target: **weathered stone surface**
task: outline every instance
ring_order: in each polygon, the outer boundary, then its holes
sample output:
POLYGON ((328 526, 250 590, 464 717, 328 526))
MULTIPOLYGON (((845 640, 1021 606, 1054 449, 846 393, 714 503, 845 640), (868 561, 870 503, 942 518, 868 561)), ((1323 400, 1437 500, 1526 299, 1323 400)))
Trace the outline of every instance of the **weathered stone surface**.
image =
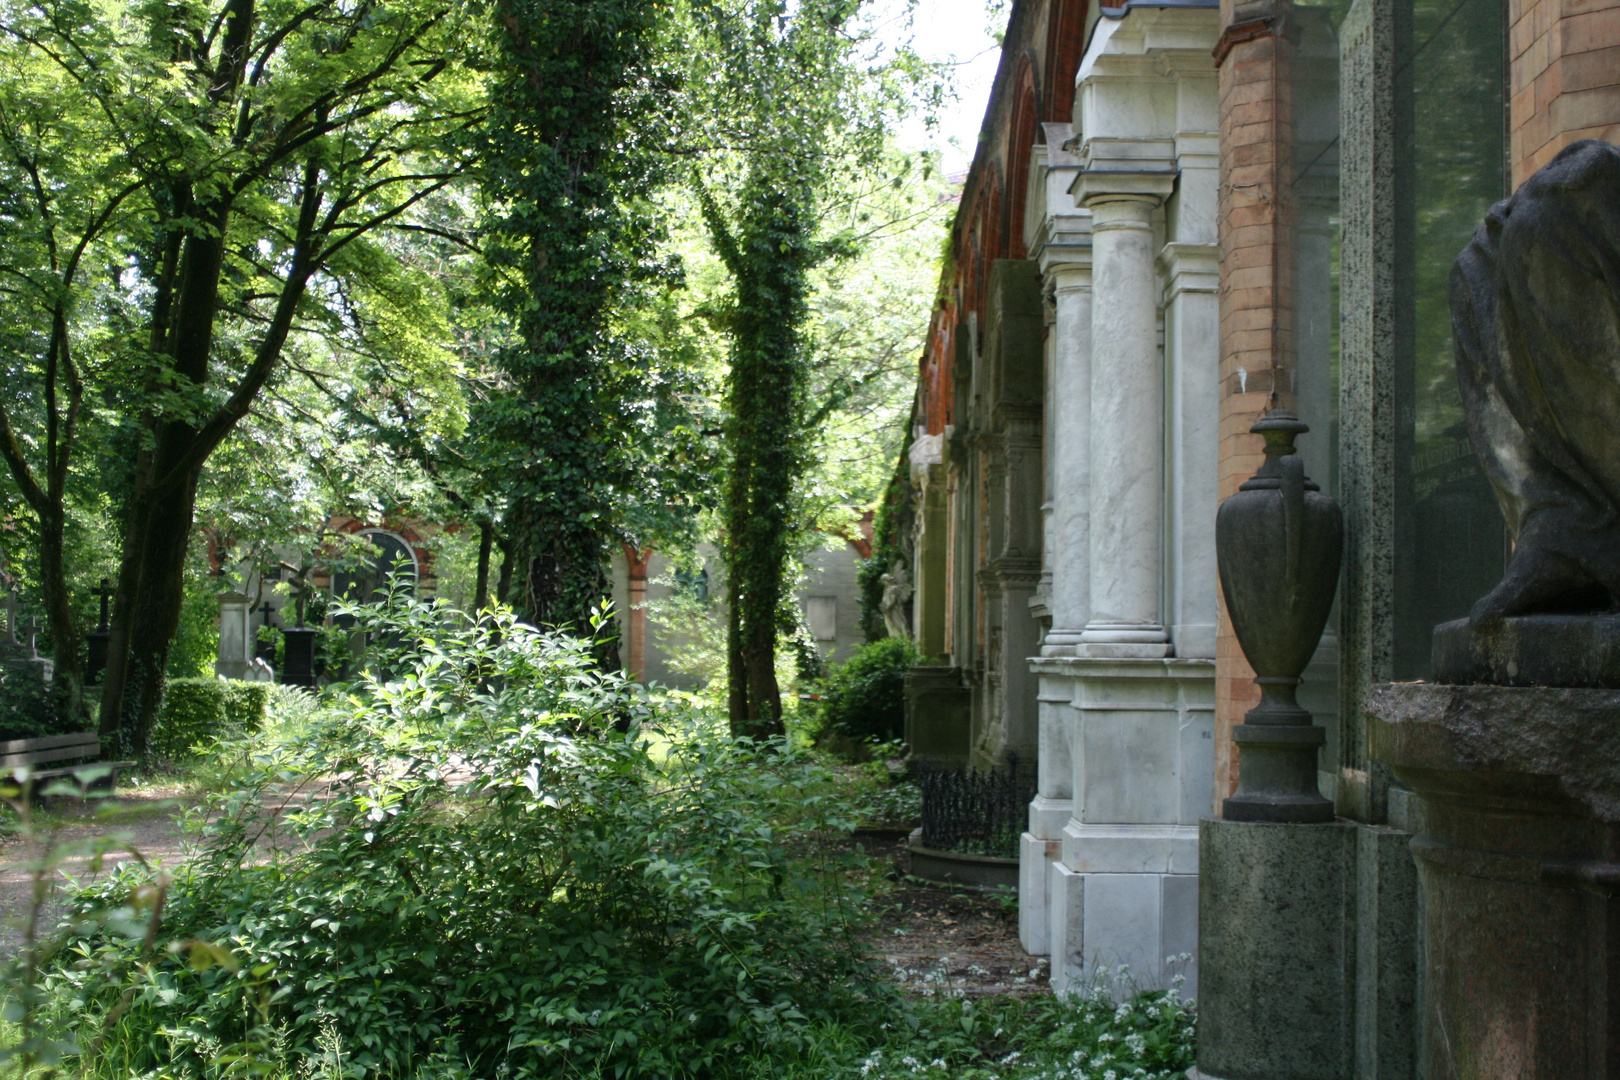
POLYGON ((1373 753, 1422 799, 1421 833, 1412 843, 1422 883, 1424 1001, 1422 1058, 1430 1076, 1589 1080, 1620 1075, 1620 804, 1620 690, 1398 684, 1374 687, 1366 699, 1373 753))
POLYGON ((1224 1080, 1347 1080, 1352 1074, 1354 985, 1348 969, 1355 945, 1356 826, 1345 822, 1300 826, 1210 819, 1201 822, 1199 953, 1201 980, 1198 1032, 1198 1070, 1224 1080))
POLYGON ((908 670, 905 682, 905 737, 913 755, 940 769, 961 768, 968 761, 971 721, 971 691, 964 683, 959 669, 943 666, 918 666, 908 670))
POLYGON ((1620 823, 1620 690, 1449 685, 1414 683, 1374 685, 1365 696, 1372 755, 1388 765, 1419 794, 1434 786, 1434 773, 1444 771, 1446 790, 1458 793, 1516 795, 1567 801, 1566 813, 1585 813, 1604 823, 1620 823))
POLYGON ((1436 626, 1433 639, 1433 670, 1436 683, 1523 686, 1620 688, 1620 616, 1550 615, 1521 616, 1477 622, 1467 618, 1436 626))

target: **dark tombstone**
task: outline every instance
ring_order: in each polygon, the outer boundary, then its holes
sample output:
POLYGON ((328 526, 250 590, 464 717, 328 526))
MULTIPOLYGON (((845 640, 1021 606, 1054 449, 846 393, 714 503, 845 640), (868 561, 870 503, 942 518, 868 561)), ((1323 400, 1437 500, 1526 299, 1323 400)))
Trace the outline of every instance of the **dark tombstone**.
POLYGON ((1620 425, 1620 148, 1592 139, 1571 145, 1491 211, 1451 273, 1458 381, 1472 442, 1515 542, 1506 575, 1464 618, 1434 629, 1432 682, 1372 686, 1366 698, 1371 754, 1422 799, 1413 845, 1421 885, 1422 1059, 1428 1076, 1513 1076, 1526 1080, 1597 1080, 1620 1074, 1620 781, 1620 425))
POLYGON ((315 641, 319 631, 313 628, 291 627, 282 630, 285 640, 284 661, 281 681, 288 684, 309 687, 316 687, 316 680, 314 659, 315 641))
POLYGON ((108 644, 110 637, 109 614, 109 600, 114 591, 110 586, 108 579, 104 577, 98 587, 90 591, 100 599, 100 614, 97 628, 87 635, 88 656, 85 680, 86 685, 99 685, 104 675, 108 656, 108 644))
POLYGON ((315 644, 319 631, 305 626, 306 608, 311 591, 308 579, 309 566, 295 568, 288 566, 292 582, 291 595, 294 605, 296 626, 283 628, 285 642, 282 681, 288 684, 309 687, 316 687, 315 656, 315 644))

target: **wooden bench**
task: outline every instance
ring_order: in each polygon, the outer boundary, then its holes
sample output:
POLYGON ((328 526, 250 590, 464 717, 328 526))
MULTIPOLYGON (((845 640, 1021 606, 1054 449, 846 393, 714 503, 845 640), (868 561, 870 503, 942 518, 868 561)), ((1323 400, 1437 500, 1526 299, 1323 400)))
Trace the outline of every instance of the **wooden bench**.
POLYGON ((78 784, 81 794, 91 789, 112 789, 118 770, 134 766, 135 761, 102 761, 99 735, 93 731, 31 739, 0 742, 0 781, 14 778, 18 766, 29 766, 29 773, 25 787, 32 791, 39 791, 52 780, 63 777, 73 777, 78 784), (76 762, 68 765, 42 769, 35 767, 58 762, 76 762), (78 773, 93 771, 96 775, 88 781, 80 779, 78 773))

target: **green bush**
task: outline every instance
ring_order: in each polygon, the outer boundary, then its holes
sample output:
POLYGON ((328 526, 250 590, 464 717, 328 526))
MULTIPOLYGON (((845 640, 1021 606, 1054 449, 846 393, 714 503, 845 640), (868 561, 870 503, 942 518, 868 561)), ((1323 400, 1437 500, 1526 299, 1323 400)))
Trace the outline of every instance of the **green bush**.
POLYGON ((264 725, 273 684, 240 680, 221 680, 226 688, 226 722, 230 729, 248 732, 260 730, 264 725))
POLYGON ((197 814, 203 849, 164 879, 136 866, 80 895, 71 935, 41 977, 41 1031, 102 1033, 72 1065, 97 1076, 215 1077, 232 1060, 232 1073, 413 1077, 727 1077, 753 1058, 794 1052, 817 1026, 886 1013, 891 995, 857 943, 849 859, 826 851, 824 837, 852 827, 829 773, 783 742, 769 752, 724 734, 723 723, 648 698, 645 690, 593 664, 591 643, 533 629, 504 613, 471 624, 438 607, 398 595, 382 607, 353 611, 400 676, 384 681, 373 668, 350 687, 345 708, 318 710, 298 739, 260 746, 251 773, 197 814), (323 797, 283 813, 290 792, 319 790, 323 797))
POLYGON ((178 760, 190 756, 194 747, 207 744, 223 736, 254 731, 262 728, 270 692, 268 684, 217 678, 181 678, 167 680, 158 715, 149 739, 149 751, 159 758, 178 760))
POLYGON ((59 721, 52 704, 51 686, 39 678, 38 670, 25 670, 21 663, 0 665, 0 741, 31 739, 82 729, 82 724, 70 722, 65 725, 59 721))
POLYGON ((909 639, 890 637, 862 646, 848 662, 834 666, 826 682, 821 711, 824 734, 840 736, 857 743, 894 741, 904 737, 904 680, 907 669, 921 661, 909 639))

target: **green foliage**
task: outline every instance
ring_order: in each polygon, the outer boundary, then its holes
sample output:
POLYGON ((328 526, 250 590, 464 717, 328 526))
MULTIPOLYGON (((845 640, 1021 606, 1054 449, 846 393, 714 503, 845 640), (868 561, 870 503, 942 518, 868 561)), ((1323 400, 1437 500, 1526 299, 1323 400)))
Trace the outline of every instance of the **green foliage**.
POLYGON ((500 0, 491 6, 498 49, 488 116, 480 131, 481 185, 491 209, 484 229, 493 303, 512 321, 513 339, 495 355, 506 389, 482 402, 477 411, 481 451, 509 501, 503 527, 515 572, 509 598, 531 622, 586 627, 589 611, 607 591, 605 573, 611 543, 630 535, 628 506, 656 507, 666 514, 691 501, 683 463, 704 458, 681 398, 681 378, 659 362, 658 351, 624 330, 625 320, 652 303, 655 289, 679 282, 678 267, 659 256, 663 227, 652 198, 672 173, 665 130, 676 82, 664 61, 671 6, 637 0, 500 0))
POLYGON ((476 623, 396 592, 381 607, 350 609, 373 640, 387 640, 400 677, 383 682, 372 667, 339 708, 304 716, 305 734, 261 754, 255 770, 197 815, 204 850, 166 885, 135 868, 79 897, 78 928, 43 976, 42 1029, 79 1035, 81 1064, 101 1075, 212 1076, 226 1064, 287 1075, 333 1070, 344 1076, 720 1077, 803 1049, 817 1025, 852 1023, 894 1007, 857 945, 847 863, 813 841, 851 826, 826 775, 785 744, 768 753, 594 665, 591 643, 533 629, 503 610, 476 623), (289 792, 314 788, 321 799, 289 802, 289 792))
POLYGON ((39 671, 23 671, 19 665, 0 665, 0 740, 29 739, 84 729, 80 723, 59 721, 57 711, 53 708, 49 686, 38 677, 39 671))
POLYGON ((160 758, 173 761, 193 756, 195 749, 227 736, 257 731, 264 725, 271 685, 210 677, 167 679, 160 710, 149 741, 150 752, 160 758))
POLYGON ((846 662, 834 666, 827 680, 822 706, 823 732, 842 736, 856 743, 893 741, 904 737, 904 681, 907 670, 920 660, 910 641, 902 638, 885 638, 862 647, 846 662))
POLYGON ((822 1029, 804 1056, 789 1062, 757 1063, 753 1077, 775 1080, 1020 1080, 1179 1080, 1194 1063, 1195 1008, 1173 987, 1168 990, 1134 991, 1105 978, 1089 993, 1076 993, 1066 1000, 1052 997, 924 1000, 883 1026, 875 1043, 850 1030, 822 1029))
POLYGON ((730 722, 737 733, 776 733, 782 731, 782 700, 774 673, 780 606, 789 569, 809 522, 799 486, 812 460, 816 412, 810 407, 812 270, 856 255, 861 236, 826 214, 827 206, 857 183, 881 172, 886 133, 916 73, 902 56, 889 63, 870 63, 871 25, 850 0, 806 0, 789 8, 772 0, 707 0, 691 4, 693 94, 727 152, 701 158, 696 182, 713 246, 731 276, 732 292, 723 315, 730 340, 730 367, 725 388, 724 543, 730 594, 728 685, 730 722))
POLYGON ((907 455, 911 442, 909 435, 903 443, 900 455, 877 507, 873 525, 872 556, 861 563, 857 573, 863 630, 870 642, 887 634, 881 611, 884 588, 883 576, 891 572, 897 562, 910 567, 909 539, 915 516, 915 496, 909 480, 909 461, 907 455))
POLYGON ((219 650, 219 579, 213 576, 204 544, 193 541, 185 573, 184 596, 177 630, 169 651, 167 673, 169 679, 204 677, 212 674, 219 650))

